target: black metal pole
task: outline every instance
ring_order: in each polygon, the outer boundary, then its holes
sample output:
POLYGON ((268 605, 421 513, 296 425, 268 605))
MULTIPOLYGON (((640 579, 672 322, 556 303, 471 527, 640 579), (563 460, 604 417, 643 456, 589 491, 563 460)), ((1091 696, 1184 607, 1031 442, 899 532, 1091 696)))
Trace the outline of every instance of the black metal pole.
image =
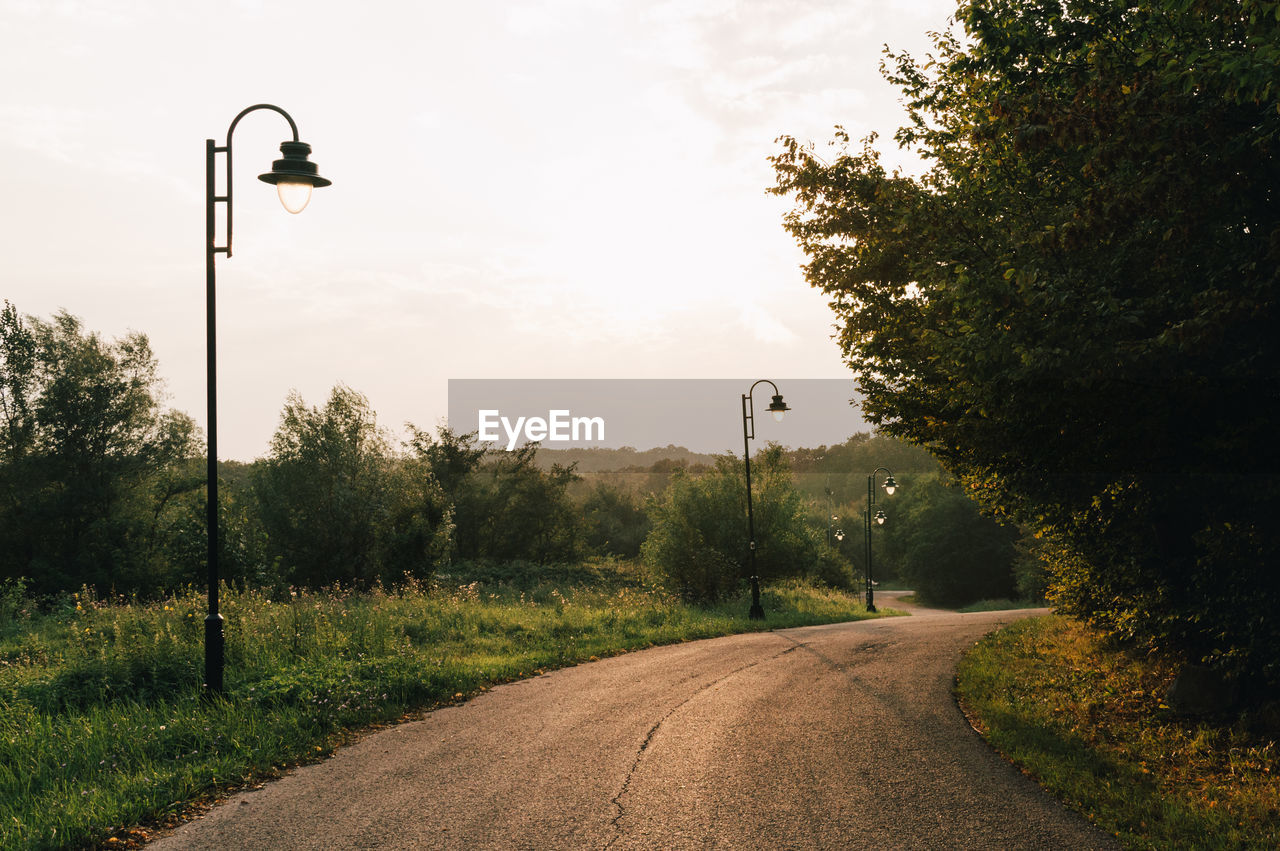
POLYGON ((218 199, 215 190, 215 154, 223 149, 216 148, 214 140, 206 140, 207 173, 206 178, 206 297, 207 377, 207 530, 208 612, 205 622, 205 687, 207 695, 222 693, 225 652, 225 640, 223 619, 219 612, 218 517, 216 352, 216 282, 215 259, 216 251, 215 204, 218 199))
POLYGON ((749 612, 749 619, 762 620, 765 616, 760 600, 760 588, 755 559, 756 542, 754 536, 749 440, 752 434, 748 431, 748 422, 753 426, 753 406, 751 393, 742 395, 744 440, 744 458, 746 485, 748 529, 748 560, 751 577, 752 602, 749 612))
POLYGON ((874 604, 874 595, 872 573, 872 545, 871 541, 872 527, 872 517, 871 510, 874 503, 874 473, 868 476, 868 497, 865 518, 866 572, 866 610, 874 614, 877 610, 874 604))
POLYGON ((827 538, 829 546, 834 546, 833 541, 833 526, 834 518, 832 514, 833 506, 833 495, 829 486, 824 488, 827 501, 828 534, 827 538))

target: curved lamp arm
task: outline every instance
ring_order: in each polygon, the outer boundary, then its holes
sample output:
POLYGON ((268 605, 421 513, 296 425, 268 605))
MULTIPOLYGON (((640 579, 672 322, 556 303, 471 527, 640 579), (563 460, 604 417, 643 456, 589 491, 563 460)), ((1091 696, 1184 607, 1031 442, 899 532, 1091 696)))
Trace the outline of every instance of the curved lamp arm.
POLYGON ((248 107, 240 112, 232 121, 228 128, 226 147, 230 149, 232 136, 237 125, 245 116, 257 110, 266 109, 277 112, 288 122, 293 134, 293 141, 299 141, 298 130, 295 122, 287 112, 278 106, 262 103, 248 107))
POLYGON ((769 384, 774 393, 768 410, 780 421, 784 413, 790 409, 785 403, 775 383, 767 379, 761 379, 753 383, 747 394, 742 395, 743 404, 744 430, 745 440, 754 439, 754 405, 753 394, 755 387, 762 383, 769 384))
MULTIPOLYGON (((250 113, 260 110, 274 111, 284 118, 290 128, 292 139, 281 144, 283 159, 274 162, 272 172, 262 175, 260 179, 276 185, 297 183, 312 187, 327 186, 332 182, 319 176, 315 165, 307 160, 311 146, 300 142, 297 124, 286 111, 274 104, 254 104, 238 113, 229 125, 224 146, 216 146, 213 140, 207 140, 207 189, 209 250, 211 254, 223 253, 232 256, 233 211, 233 134, 240 121, 250 113), (226 193, 222 197, 215 193, 214 158, 217 153, 226 153, 226 193), (219 201, 225 204, 226 245, 216 246, 214 232, 215 206, 219 201)), ((281 191, 281 199, 289 212, 300 212, 310 195, 303 197, 299 204, 285 201, 285 193, 281 191)))
POLYGON ((887 475, 883 485, 887 495, 892 495, 897 486, 896 482, 891 471, 884 467, 878 467, 868 477, 869 481, 868 492, 870 499, 869 506, 875 504, 875 497, 874 484, 879 473, 883 471, 887 475))

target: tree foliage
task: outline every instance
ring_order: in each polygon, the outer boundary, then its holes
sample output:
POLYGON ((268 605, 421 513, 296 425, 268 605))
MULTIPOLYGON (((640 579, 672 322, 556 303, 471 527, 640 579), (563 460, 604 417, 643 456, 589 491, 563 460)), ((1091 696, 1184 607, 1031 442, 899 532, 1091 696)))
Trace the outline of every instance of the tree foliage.
POLYGON ((580 527, 577 510, 568 497, 568 485, 579 479, 572 465, 553 464, 546 471, 535 464, 538 444, 527 444, 513 451, 489 450, 477 446, 477 433, 459 434, 441 426, 435 438, 415 428, 409 445, 441 484, 452 509, 456 529, 454 553, 462 559, 521 560, 544 563, 570 560, 579 555, 580 527))
POLYGON ((397 457, 364 396, 342 385, 335 387, 323 408, 309 407, 297 393, 289 395, 268 456, 252 473, 258 513, 267 534, 267 553, 280 561, 285 579, 294 585, 317 587, 336 583, 361 586, 429 575, 438 559, 447 554, 452 528, 449 509, 441 488, 421 462, 397 457))
POLYGON ((946 485, 937 475, 915 481, 895 505, 893 530, 903 539, 903 558, 898 572, 924 602, 946 606, 961 606, 985 599, 1006 599, 1015 597, 1018 591, 1015 573, 1017 531, 981 514, 978 506, 957 487, 946 485))
POLYGON ((1280 446, 1269 433, 1279 413, 1274 298, 1279 257, 1280 4, 1250 0, 977 0, 960 4, 955 19, 959 31, 939 34, 927 62, 890 54, 886 76, 904 92, 911 119, 896 138, 929 163, 921 178, 886 173, 871 140, 855 150, 841 131, 839 154, 828 163, 790 138, 775 159, 778 193, 796 198, 786 224, 808 255, 807 278, 827 294, 842 323, 840 342, 866 399, 865 412, 888 433, 929 449, 991 508, 1030 526, 1054 549, 1057 600, 1114 631, 1145 638, 1280 681, 1280 621, 1270 616, 1280 599, 1276 514, 1280 446))
POLYGON ((199 449, 194 424, 187 415, 162 409, 156 361, 145 335, 133 332, 113 342, 84 331, 80 320, 62 311, 48 321, 22 316, 6 301, 0 323, 0 577, 26 578, 33 593, 44 594, 86 584, 100 591, 133 592, 170 581, 160 547, 177 497, 200 486, 188 473, 187 460, 199 449))
MULTIPOLYGON (((642 558, 686 598, 707 602, 736 589, 740 581, 749 578, 745 477, 743 461, 731 455, 718 456, 714 469, 696 476, 677 468, 665 492, 650 499, 647 507, 652 527, 641 548, 642 558)), ((795 486, 781 446, 771 444, 757 455, 753 464, 753 508, 756 548, 755 569, 762 581, 810 573, 838 584, 846 584, 852 579, 848 564, 824 543, 825 527, 820 531, 809 523, 809 505, 795 486)))
POLYGON ((598 481, 582 502, 583 541, 587 548, 596 553, 627 558, 637 557, 650 528, 650 523, 645 511, 643 501, 630 491, 608 482, 598 481))

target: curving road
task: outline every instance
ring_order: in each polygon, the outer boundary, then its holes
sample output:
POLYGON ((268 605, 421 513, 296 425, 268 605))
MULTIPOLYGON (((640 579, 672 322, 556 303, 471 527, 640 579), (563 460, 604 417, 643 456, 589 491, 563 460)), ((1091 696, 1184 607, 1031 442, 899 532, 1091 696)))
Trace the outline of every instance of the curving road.
POLYGON ((451 848, 603 849, 1110 848, 1113 842, 994 754, 972 731, 950 696, 955 664, 961 651, 990 630, 1028 612, 957 614, 914 608, 912 616, 736 636, 645 650, 502 686, 463 704, 374 735, 260 789, 238 795, 153 845, 154 849, 451 848))

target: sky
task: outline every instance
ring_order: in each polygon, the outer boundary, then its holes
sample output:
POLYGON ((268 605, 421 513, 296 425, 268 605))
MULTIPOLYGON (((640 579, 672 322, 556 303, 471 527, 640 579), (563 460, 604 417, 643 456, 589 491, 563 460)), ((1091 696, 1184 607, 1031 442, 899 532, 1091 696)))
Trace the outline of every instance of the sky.
POLYGON ((803 257, 781 224, 789 202, 767 194, 781 134, 826 146, 840 124, 856 139, 877 131, 887 165, 919 168, 891 139, 904 116, 899 94, 879 73, 884 44, 921 57, 954 8, 954 0, 569 0, 341 3, 291 0, 0 0, 0 295, 23 313, 44 318, 63 308, 109 339, 136 330, 150 337, 170 405, 205 424, 204 205, 205 139, 223 144, 232 118, 252 103, 274 103, 292 114, 321 174, 332 180, 300 215, 289 215, 257 174, 268 171, 289 128, 269 110, 249 114, 234 131, 234 257, 217 257, 219 455, 245 461, 264 455, 289 391, 318 406, 338 382, 366 394, 384 426, 433 428, 446 416, 449 379, 847 378, 826 300, 803 280, 803 257))

